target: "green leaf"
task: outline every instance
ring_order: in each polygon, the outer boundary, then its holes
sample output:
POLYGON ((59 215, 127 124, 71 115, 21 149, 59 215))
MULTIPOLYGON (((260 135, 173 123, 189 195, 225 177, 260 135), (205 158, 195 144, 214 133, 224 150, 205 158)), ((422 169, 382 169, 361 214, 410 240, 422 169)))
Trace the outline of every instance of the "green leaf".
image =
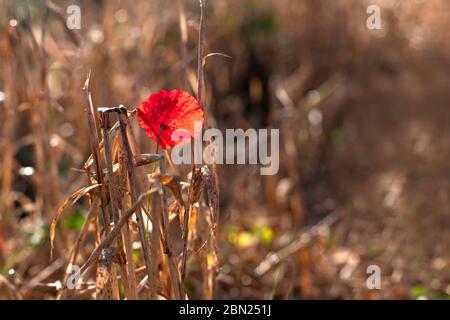
POLYGON ((86 212, 81 210, 76 210, 73 214, 64 219, 64 224, 69 230, 73 230, 80 231, 83 225, 86 216, 86 212))

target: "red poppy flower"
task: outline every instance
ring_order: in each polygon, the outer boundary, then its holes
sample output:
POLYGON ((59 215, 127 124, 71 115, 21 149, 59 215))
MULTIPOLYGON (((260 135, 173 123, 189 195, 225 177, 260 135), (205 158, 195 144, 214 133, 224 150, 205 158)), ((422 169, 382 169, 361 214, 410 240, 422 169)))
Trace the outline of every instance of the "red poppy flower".
POLYGON ((203 122, 203 112, 195 98, 185 91, 176 89, 168 91, 161 88, 160 93, 154 93, 138 107, 137 111, 140 125, 145 131, 147 135, 157 142, 159 136, 159 143, 161 148, 168 149, 176 145, 185 141, 184 137, 192 138, 200 133, 194 130, 194 121, 203 122), (181 134, 181 140, 172 140, 172 133, 177 130, 183 130, 185 135, 181 134))

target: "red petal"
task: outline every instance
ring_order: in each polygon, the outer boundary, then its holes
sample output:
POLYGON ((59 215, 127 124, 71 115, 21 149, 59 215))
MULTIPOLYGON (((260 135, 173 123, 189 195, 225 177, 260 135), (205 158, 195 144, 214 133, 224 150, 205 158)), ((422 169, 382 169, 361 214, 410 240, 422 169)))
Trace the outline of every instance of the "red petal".
POLYGON ((151 138, 157 142, 160 131, 160 146, 164 149, 168 149, 182 142, 182 141, 172 141, 172 135, 175 130, 182 129, 186 130, 192 137, 199 132, 194 132, 194 125, 195 121, 203 122, 203 111, 200 107, 195 98, 188 93, 182 90, 174 90, 168 91, 161 89, 159 93, 155 93, 150 96, 147 101, 144 101, 137 109, 140 125, 151 138))

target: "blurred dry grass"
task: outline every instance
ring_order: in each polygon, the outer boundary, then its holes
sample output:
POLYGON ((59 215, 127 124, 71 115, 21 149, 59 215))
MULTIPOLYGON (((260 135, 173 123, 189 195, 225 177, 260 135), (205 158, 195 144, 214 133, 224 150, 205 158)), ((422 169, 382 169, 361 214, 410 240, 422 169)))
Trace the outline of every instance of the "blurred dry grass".
MULTIPOLYGON (((374 0, 382 8, 383 30, 370 32, 366 27, 368 1, 323 0, 273 1, 263 0, 206 1, 206 52, 221 52, 233 58, 209 57, 205 67, 205 98, 213 126, 220 128, 280 128, 280 172, 275 176, 262 177, 255 166, 219 166, 220 196, 219 268, 216 298, 298 298, 367 299, 424 297, 438 299, 450 297, 449 212, 450 182, 449 110, 450 84, 450 4, 447 0, 409 1, 374 0), (373 263, 382 269, 382 291, 366 290, 366 268, 373 263), (336 216, 334 224, 323 219, 336 216)), ((41 43, 43 1, 30 1, 29 14, 24 1, 1 1, 0 88, 7 98, 0 103, 1 115, 0 298, 56 298, 55 281, 63 279, 70 252, 89 209, 88 201, 81 200, 63 215, 57 237, 54 258, 50 260, 49 226, 63 200, 87 184, 86 175, 79 172, 91 152, 82 89, 88 70, 93 69, 90 89, 95 107, 123 104, 131 110, 152 92, 165 88, 182 88, 195 94, 197 87, 196 63, 199 8, 196 0, 183 2, 186 21, 180 19, 179 3, 163 1, 54 1, 61 8, 77 2, 82 9, 82 30, 67 34, 54 11, 48 14, 43 47, 41 43), (18 26, 10 26, 11 19, 18 20, 18 26)), ((185 286, 190 298, 205 298, 202 267, 195 258, 188 265, 185 286)), ((142 153, 154 152, 155 147, 133 123, 134 134, 142 153)), ((99 240, 89 236, 80 251, 78 264, 83 264, 99 240)), ((202 256, 204 236, 193 234, 192 251, 202 256)), ((143 266, 143 258, 136 253, 136 263, 143 266)), ((92 298, 90 290, 77 298, 92 298)), ((180 168, 183 178, 189 168, 180 168)), ((136 271, 141 280, 146 272, 136 271)))

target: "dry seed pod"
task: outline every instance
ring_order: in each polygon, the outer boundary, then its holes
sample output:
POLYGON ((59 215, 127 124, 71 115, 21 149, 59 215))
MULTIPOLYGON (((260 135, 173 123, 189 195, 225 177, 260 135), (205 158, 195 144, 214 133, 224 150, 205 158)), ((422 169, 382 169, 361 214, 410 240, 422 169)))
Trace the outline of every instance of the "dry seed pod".
POLYGON ((189 195, 189 199, 191 204, 198 202, 200 198, 203 187, 203 185, 202 172, 200 168, 195 168, 191 180, 191 185, 189 195))
POLYGON ((214 175, 211 172, 207 166, 203 166, 201 169, 202 174, 202 178, 204 185, 205 189, 204 196, 205 202, 209 209, 211 216, 211 222, 214 226, 216 224, 218 216, 219 196, 214 175))
POLYGON ((135 162, 136 166, 140 166, 150 164, 158 161, 162 159, 163 156, 158 154, 141 154, 135 156, 135 162))

